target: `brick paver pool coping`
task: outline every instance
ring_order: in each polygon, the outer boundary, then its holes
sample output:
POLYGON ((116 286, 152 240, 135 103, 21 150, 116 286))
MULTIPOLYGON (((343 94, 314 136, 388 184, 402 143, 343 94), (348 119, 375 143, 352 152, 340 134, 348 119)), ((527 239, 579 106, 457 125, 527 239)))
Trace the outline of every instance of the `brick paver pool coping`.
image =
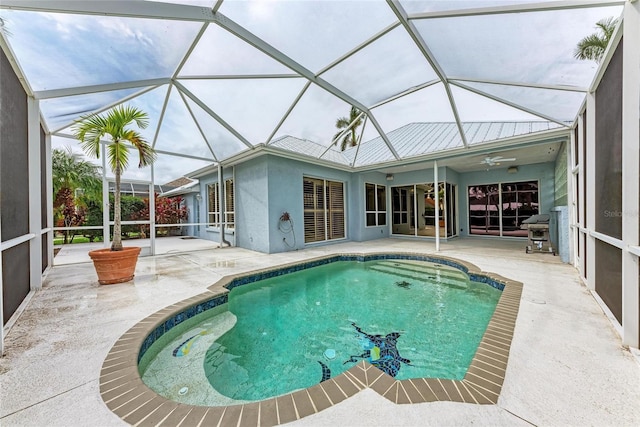
POLYGON ((272 426, 297 420, 339 403, 368 387, 396 404, 407 404, 440 401, 450 401, 477 404, 496 404, 503 384, 522 291, 522 283, 479 270, 475 265, 452 258, 415 253, 400 253, 386 252, 369 254, 336 254, 224 277, 202 293, 169 306, 140 321, 117 340, 105 359, 100 374, 100 394, 108 408, 129 424, 144 426, 212 425, 227 426, 272 426), (301 269, 300 265, 313 266, 335 261, 335 257, 349 259, 381 259, 423 259, 454 266, 467 272, 472 278, 502 288, 502 294, 467 372, 462 380, 428 378, 396 380, 364 360, 347 371, 312 387, 262 401, 230 406, 212 407, 195 406, 176 402, 160 396, 143 383, 138 370, 138 360, 160 334, 175 323, 177 313, 197 314, 208 307, 226 302, 229 288, 245 283, 301 269))

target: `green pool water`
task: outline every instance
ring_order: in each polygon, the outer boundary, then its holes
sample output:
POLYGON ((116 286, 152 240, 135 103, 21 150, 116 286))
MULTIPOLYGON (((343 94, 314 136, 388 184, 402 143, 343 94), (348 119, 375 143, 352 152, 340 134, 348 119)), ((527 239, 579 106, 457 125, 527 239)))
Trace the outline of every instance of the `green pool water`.
POLYGON ((234 288, 230 293, 228 304, 200 315, 172 330, 152 346, 140 363, 143 380, 161 395, 186 403, 207 405, 228 404, 265 399, 317 384, 325 377, 338 375, 362 359, 367 360, 399 379, 430 377, 453 379, 463 378, 495 308, 501 292, 486 284, 470 282, 466 274, 454 268, 420 261, 392 260, 363 261, 340 261, 234 288))

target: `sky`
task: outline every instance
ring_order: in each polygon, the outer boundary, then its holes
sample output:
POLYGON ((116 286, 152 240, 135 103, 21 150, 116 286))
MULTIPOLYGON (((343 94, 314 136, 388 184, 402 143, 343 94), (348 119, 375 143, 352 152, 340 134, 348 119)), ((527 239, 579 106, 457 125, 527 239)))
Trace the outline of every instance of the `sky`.
MULTIPOLYGON (((68 136, 73 120, 125 99, 150 114, 150 127, 140 132, 159 150, 189 155, 199 160, 161 154, 153 169, 155 183, 164 183, 210 163, 233 155, 252 146, 287 134, 328 145, 336 132, 335 119, 349 114, 350 104, 307 80, 216 24, 197 22, 0 10, 9 30, 7 40, 34 92, 160 78, 175 78, 176 85, 116 90, 41 100, 41 109, 49 130, 68 136)), ((448 87, 438 81, 438 74, 402 25, 390 29, 398 20, 386 1, 257 1, 224 1, 218 11, 349 97, 368 107, 385 134, 410 122, 453 122, 452 98, 461 121, 574 120, 584 98, 584 93, 518 86, 522 84, 588 87, 596 71, 597 63, 573 59, 573 48, 581 38, 594 32, 595 22, 609 16, 620 16, 621 6, 560 11, 411 20, 444 75, 452 80, 448 87), (384 30, 384 35, 344 60, 343 56, 384 30), (409 94, 377 107, 377 104, 409 89, 409 94), (473 92, 480 91, 507 101, 503 104, 473 92), (508 103, 522 105, 528 112, 512 108, 508 103), (517 85, 492 84, 497 80, 517 85), (434 83, 415 92, 410 89, 434 83)), ((514 0, 505 2, 489 1, 400 1, 408 14, 468 7, 479 7, 519 3, 514 0)), ((79 145, 72 139, 53 136, 53 148, 67 146, 80 153, 79 145)), ((140 180, 151 180, 151 171, 131 168, 124 177, 140 180)), ((380 136, 370 121, 365 127, 363 142, 380 136)), ((209 7, 215 2, 191 0, 176 3, 209 7)))

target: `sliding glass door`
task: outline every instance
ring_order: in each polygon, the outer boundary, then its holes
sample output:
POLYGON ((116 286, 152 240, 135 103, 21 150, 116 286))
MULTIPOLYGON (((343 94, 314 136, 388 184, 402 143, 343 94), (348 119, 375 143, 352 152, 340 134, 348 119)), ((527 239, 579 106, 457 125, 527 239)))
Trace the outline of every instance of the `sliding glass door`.
POLYGON ((436 227, 440 228, 440 237, 452 237, 457 235, 456 200, 457 185, 441 182, 438 187, 438 202, 436 207, 436 190, 433 183, 416 184, 391 188, 392 200, 392 234, 401 235, 434 237, 436 233, 436 227), (438 219, 436 224, 436 209, 438 209, 438 219))

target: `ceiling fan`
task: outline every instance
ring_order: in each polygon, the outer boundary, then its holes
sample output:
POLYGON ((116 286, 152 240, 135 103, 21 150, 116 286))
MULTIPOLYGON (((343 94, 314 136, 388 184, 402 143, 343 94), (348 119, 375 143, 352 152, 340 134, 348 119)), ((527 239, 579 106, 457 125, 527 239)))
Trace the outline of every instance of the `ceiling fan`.
POLYGON ((505 158, 502 156, 488 156, 483 159, 482 159, 480 163, 489 166, 493 166, 500 165, 500 162, 507 162, 514 161, 517 159, 515 158, 505 158))

